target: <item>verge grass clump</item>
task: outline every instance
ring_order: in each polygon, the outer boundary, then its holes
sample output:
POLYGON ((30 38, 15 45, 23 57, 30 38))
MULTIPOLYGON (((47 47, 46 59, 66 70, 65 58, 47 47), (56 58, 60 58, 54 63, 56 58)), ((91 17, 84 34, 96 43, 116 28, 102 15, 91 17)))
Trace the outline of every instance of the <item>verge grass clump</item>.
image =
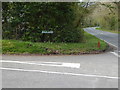
POLYGON ((79 43, 61 43, 45 42, 46 43, 40 42, 29 42, 14 40, 2 40, 2 53, 5 54, 44 54, 42 55, 47 54, 45 55, 52 54, 75 54, 88 53, 95 52, 104 51, 107 47, 107 43, 101 40, 90 34, 86 32, 84 32, 84 38, 83 42, 79 43), (99 49, 97 45, 98 43, 99 40, 101 44, 101 46, 99 49))

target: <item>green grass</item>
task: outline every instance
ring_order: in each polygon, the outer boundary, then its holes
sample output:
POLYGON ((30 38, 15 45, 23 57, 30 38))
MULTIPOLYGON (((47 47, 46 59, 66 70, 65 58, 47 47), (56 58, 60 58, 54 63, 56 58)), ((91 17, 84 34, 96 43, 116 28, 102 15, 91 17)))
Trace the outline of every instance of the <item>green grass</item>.
POLYGON ((97 46, 97 42, 98 44, 99 39, 95 37, 94 36, 89 34, 85 32, 84 35, 85 33, 85 37, 84 42, 80 43, 54 43, 48 42, 44 43, 38 42, 40 43, 28 42, 23 41, 11 40, 2 40, 2 53, 5 54, 72 54, 85 53, 89 52, 87 53, 94 51, 98 51, 105 50, 107 46, 107 45, 104 41, 100 40, 101 46, 99 49, 97 46))
POLYGON ((110 32, 115 33, 119 33, 120 35, 120 31, 116 30, 108 30, 100 28, 96 28, 96 30, 100 30, 110 32))

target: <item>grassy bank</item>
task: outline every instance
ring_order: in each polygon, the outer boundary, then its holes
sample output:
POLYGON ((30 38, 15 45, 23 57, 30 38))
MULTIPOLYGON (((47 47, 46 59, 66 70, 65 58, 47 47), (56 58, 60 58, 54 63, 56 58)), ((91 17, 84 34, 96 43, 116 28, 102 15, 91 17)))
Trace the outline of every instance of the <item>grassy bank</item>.
POLYGON ((80 43, 49 43, 51 42, 43 43, 39 42, 41 43, 25 42, 25 41, 9 40, 2 40, 2 51, 3 49, 2 53, 5 54, 76 54, 87 53, 101 51, 106 49, 107 45, 104 41, 100 40, 101 46, 99 49, 97 46, 97 42, 98 44, 99 39, 95 37, 94 36, 89 34, 85 32, 84 35, 85 33, 85 37, 84 42, 80 43))
POLYGON ((108 30, 100 28, 96 28, 96 30, 100 30, 109 32, 114 33, 119 33, 120 35, 120 31, 116 30, 108 30))

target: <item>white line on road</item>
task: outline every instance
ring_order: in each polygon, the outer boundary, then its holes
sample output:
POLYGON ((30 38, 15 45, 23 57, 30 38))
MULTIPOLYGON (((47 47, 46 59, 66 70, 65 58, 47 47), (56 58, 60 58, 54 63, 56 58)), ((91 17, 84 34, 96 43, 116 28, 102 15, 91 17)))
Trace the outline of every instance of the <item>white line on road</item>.
POLYGON ((113 52, 109 52, 111 53, 118 57, 120 57, 117 53, 113 52))
POLYGON ((100 38, 100 39, 113 46, 117 48, 119 48, 117 46, 107 41, 100 38))
POLYGON ((104 33, 99 33, 102 34, 104 33))
MULTIPOLYGON (((113 46, 117 48, 119 47, 115 45, 99 37, 98 38, 100 39, 113 46)), ((109 52, 111 53, 118 57, 120 57, 119 54, 114 52, 109 52)), ((94 35, 96 34, 90 33, 94 35)), ((101 33, 99 34, 104 34, 102 33, 101 33)), ((119 50, 118 52, 120 52, 119 50)), ((96 37, 97 37, 97 36, 96 35, 96 37)))
MULTIPOLYGON (((100 39, 113 46, 117 48, 118 48, 116 45, 112 44, 109 42, 101 38, 96 36, 96 37, 100 39)), ((89 34, 95 35, 97 34, 91 33, 89 34)), ((102 32, 101 34, 103 34, 102 32)))
MULTIPOLYGON (((118 48, 116 45, 112 44, 107 41, 100 38, 100 39, 113 46, 117 48, 118 48)), ((113 52, 109 52, 111 53, 118 57, 120 57, 118 54, 118 53, 113 52)))
POLYGON ((41 62, 37 63, 39 62, 35 63, 31 62, 26 62, 16 61, 4 60, 0 60, 0 62, 7 63, 13 63, 24 64, 35 65, 48 66, 62 67, 76 68, 80 68, 80 63, 71 63, 57 62, 41 62))
POLYGON ((56 72, 48 71, 34 70, 28 70, 22 69, 8 68, 0 68, 0 69, 5 70, 16 71, 29 72, 35 72, 44 73, 55 74, 66 75, 79 76, 91 77, 96 78, 103 78, 114 79, 118 79, 118 77, 104 76, 96 75, 82 74, 73 73, 63 72, 56 72))

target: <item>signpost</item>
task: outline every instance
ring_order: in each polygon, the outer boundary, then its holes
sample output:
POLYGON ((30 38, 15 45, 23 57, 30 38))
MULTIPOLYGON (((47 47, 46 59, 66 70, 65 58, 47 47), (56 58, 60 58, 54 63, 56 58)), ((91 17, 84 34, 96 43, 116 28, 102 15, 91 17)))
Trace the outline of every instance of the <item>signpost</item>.
POLYGON ((42 31, 42 33, 53 33, 53 31, 42 31))
POLYGON ((53 31, 42 31, 43 36, 42 41, 43 43, 45 40, 45 34, 49 34, 50 36, 49 35, 50 39, 49 37, 50 41, 52 41, 52 36, 51 36, 53 33, 53 31))

